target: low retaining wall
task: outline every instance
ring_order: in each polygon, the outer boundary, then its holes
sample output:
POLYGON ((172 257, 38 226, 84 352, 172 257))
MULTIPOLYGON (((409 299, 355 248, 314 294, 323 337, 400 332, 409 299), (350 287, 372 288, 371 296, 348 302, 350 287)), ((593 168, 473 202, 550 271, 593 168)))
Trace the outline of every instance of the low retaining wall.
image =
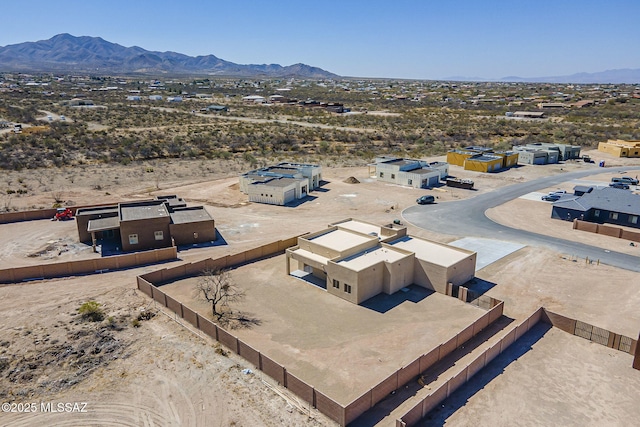
POLYGON ((127 268, 142 265, 177 259, 177 247, 165 248, 95 259, 36 265, 34 266, 18 267, 0 270, 0 283, 14 283, 32 279, 47 279, 86 274, 101 273, 106 271, 127 268))
POLYGON ((640 242, 640 231, 638 232, 628 230, 611 225, 600 224, 574 219, 573 225, 573 229, 600 234, 632 241, 640 242))
POLYGON ((396 421, 396 427, 406 427, 415 425, 433 409, 473 377, 478 372, 505 350, 518 338, 533 327, 541 320, 543 309, 540 308, 526 319, 517 325, 506 335, 492 346, 482 352, 463 369, 452 376, 438 387, 432 391, 423 399, 396 421))

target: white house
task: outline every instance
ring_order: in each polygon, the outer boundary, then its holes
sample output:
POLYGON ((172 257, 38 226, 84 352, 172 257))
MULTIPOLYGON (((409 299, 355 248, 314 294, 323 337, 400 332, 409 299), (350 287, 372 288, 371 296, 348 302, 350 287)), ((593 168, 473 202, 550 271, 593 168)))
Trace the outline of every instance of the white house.
POLYGON ((375 167, 376 169, 376 178, 380 181, 409 186, 416 188, 424 188, 436 186, 441 179, 445 178, 448 174, 448 163, 442 162, 435 162, 431 163, 421 160, 396 158, 394 157, 380 157, 376 159, 375 167))
POLYGON ((304 198, 309 192, 319 187, 322 179, 320 165, 283 162, 276 165, 253 170, 243 174, 239 178, 239 185, 240 191, 249 196, 249 201, 269 204, 284 205, 298 199, 304 198))
POLYGON ((242 101, 246 103, 252 103, 261 104, 266 102, 266 98, 262 96, 256 95, 250 95, 242 98, 242 101))

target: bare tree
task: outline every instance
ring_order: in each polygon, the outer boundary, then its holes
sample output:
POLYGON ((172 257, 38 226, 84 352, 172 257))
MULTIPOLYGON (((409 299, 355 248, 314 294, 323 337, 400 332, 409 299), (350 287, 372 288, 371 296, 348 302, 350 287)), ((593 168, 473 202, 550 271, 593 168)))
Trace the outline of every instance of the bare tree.
POLYGON ((225 314, 222 309, 230 303, 241 301, 245 296, 244 291, 236 287, 233 283, 229 271, 216 269, 217 270, 203 270, 202 274, 196 286, 199 297, 211 304, 212 314, 220 320, 225 314))

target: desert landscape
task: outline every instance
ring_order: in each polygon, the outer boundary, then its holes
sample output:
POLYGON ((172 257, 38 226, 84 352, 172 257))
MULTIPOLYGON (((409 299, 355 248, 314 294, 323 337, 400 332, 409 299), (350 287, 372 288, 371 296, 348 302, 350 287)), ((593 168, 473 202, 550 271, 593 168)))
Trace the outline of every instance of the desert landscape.
MULTIPOLYGON (((32 425, 40 421, 52 425, 85 425, 108 419, 119 425, 334 425, 329 419, 244 361, 137 291, 134 277, 158 268, 152 265, 127 270, 1 286, 0 309, 3 313, 0 357, 5 361, 3 399, 19 402, 87 402, 88 413, 38 413, 2 414, 2 425, 32 425), (85 301, 98 301, 106 318, 97 324, 84 320, 77 310, 85 301), (152 317, 138 320, 142 312, 152 317)), ((48 186, 39 187, 37 174, 11 173, 7 179, 25 182, 31 189, 30 196, 11 199, 13 205, 22 208, 52 204, 51 188, 60 188, 62 203, 85 204, 142 199, 158 194, 177 194, 189 203, 205 204, 226 244, 180 251, 178 263, 222 256, 268 242, 321 229, 329 223, 353 216, 380 225, 403 219, 401 211, 422 194, 433 194, 442 204, 541 176, 594 166, 581 163, 516 168, 494 176, 453 169, 452 174, 474 179, 478 192, 443 187, 425 191, 382 183, 371 178, 368 166, 325 167, 323 190, 294 208, 249 203, 238 190, 235 164, 172 161, 152 166, 173 171, 157 181, 144 172, 146 166, 98 167, 75 171, 79 178, 72 184, 65 177, 69 171, 60 171, 48 186), (100 174, 104 187, 98 191, 88 176, 100 174), (199 177, 198 167, 217 171, 199 177)), ((477 277, 495 284, 486 294, 506 302, 504 314, 512 319, 523 319, 540 305, 631 337, 636 335, 640 325, 638 294, 634 290, 638 274, 603 265, 585 264, 578 254, 559 254, 542 248, 526 247, 476 272, 477 277)), ((77 241, 75 222, 41 220, 0 225, 1 267, 6 267, 99 257, 77 241)), ((638 248, 620 239, 573 230, 570 223, 551 219, 549 203, 521 198, 486 212, 493 220, 517 228, 546 231, 560 237, 637 255, 638 248), (528 213, 527 220, 513 213, 525 208, 528 213)), ((568 362, 567 356, 555 356, 558 346, 598 346, 555 330, 541 331, 531 353, 553 371, 557 383, 571 383, 593 377, 596 366, 604 378, 614 370, 630 370, 632 356, 603 347, 593 351, 577 373, 559 367, 568 362)), ((519 388, 505 389, 504 383, 521 364, 508 361, 504 373, 488 383, 492 386, 464 404, 456 403, 458 394, 423 422, 429 426, 437 420, 467 424, 487 402, 548 386, 538 381, 539 375, 518 376, 519 388)), ((631 372, 626 376, 623 396, 609 388, 600 390, 604 420, 612 410, 622 425, 636 416, 623 397, 639 392, 640 382, 631 372)), ((519 407, 503 403, 503 411, 483 412, 483 423, 521 419, 519 407)), ((453 241, 449 235, 428 232, 406 223, 411 234, 443 242, 453 241)), ((237 278, 253 283, 265 279, 265 268, 257 264, 237 278)), ((170 294, 207 309, 194 299, 193 285, 186 285, 170 294)), ((580 400, 571 402, 571 413, 562 409, 565 416, 578 417, 590 408, 580 400)), ((258 315, 267 325, 275 322, 250 303, 239 307, 258 315)), ((615 171, 603 170, 588 179, 607 182, 615 171)), ((269 261, 276 277, 284 267, 278 257, 269 261)), ((348 389, 337 383, 333 390, 348 399, 348 389)), ((541 412, 530 405, 531 416, 540 421, 541 412)), ((311 372, 308 380, 322 382, 324 374, 315 378, 311 372)), ((261 298, 247 286, 252 298, 261 298)), ((570 190, 574 182, 560 187, 570 190)), ((345 370, 346 379, 355 368, 345 370)), ((540 188, 541 194, 555 189, 540 188)))
MULTIPOLYGON (((498 12, 484 5, 414 4, 408 8, 379 3, 312 8, 295 5, 185 2, 153 9, 138 3, 55 7, 35 0, 26 19, 5 19, 0 45, 0 426, 320 426, 387 427, 440 426, 630 426, 640 420, 640 231, 640 71, 630 68, 627 33, 581 31, 565 43, 566 23, 577 20, 575 8, 555 4, 552 16, 538 5, 511 4, 498 12), (58 32, 47 40, 31 41, 34 29, 58 32), (104 33, 104 37, 69 35, 67 28, 104 33), (517 34, 518 43, 505 43, 506 34, 517 34), (417 19, 425 25, 392 25, 417 19)), ((580 29, 616 22, 616 28, 632 28, 633 8, 613 2, 606 7, 580 6, 580 29)))

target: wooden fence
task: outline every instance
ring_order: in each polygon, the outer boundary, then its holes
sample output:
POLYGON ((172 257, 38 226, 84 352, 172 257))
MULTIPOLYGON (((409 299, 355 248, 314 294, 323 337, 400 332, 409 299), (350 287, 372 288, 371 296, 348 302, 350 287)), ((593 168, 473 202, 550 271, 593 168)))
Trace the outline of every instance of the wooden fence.
POLYGON ((543 310, 542 321, 547 323, 564 331, 591 341, 632 355, 636 354, 638 341, 626 336, 614 333, 578 320, 569 318, 559 314, 554 313, 545 309, 543 310))

